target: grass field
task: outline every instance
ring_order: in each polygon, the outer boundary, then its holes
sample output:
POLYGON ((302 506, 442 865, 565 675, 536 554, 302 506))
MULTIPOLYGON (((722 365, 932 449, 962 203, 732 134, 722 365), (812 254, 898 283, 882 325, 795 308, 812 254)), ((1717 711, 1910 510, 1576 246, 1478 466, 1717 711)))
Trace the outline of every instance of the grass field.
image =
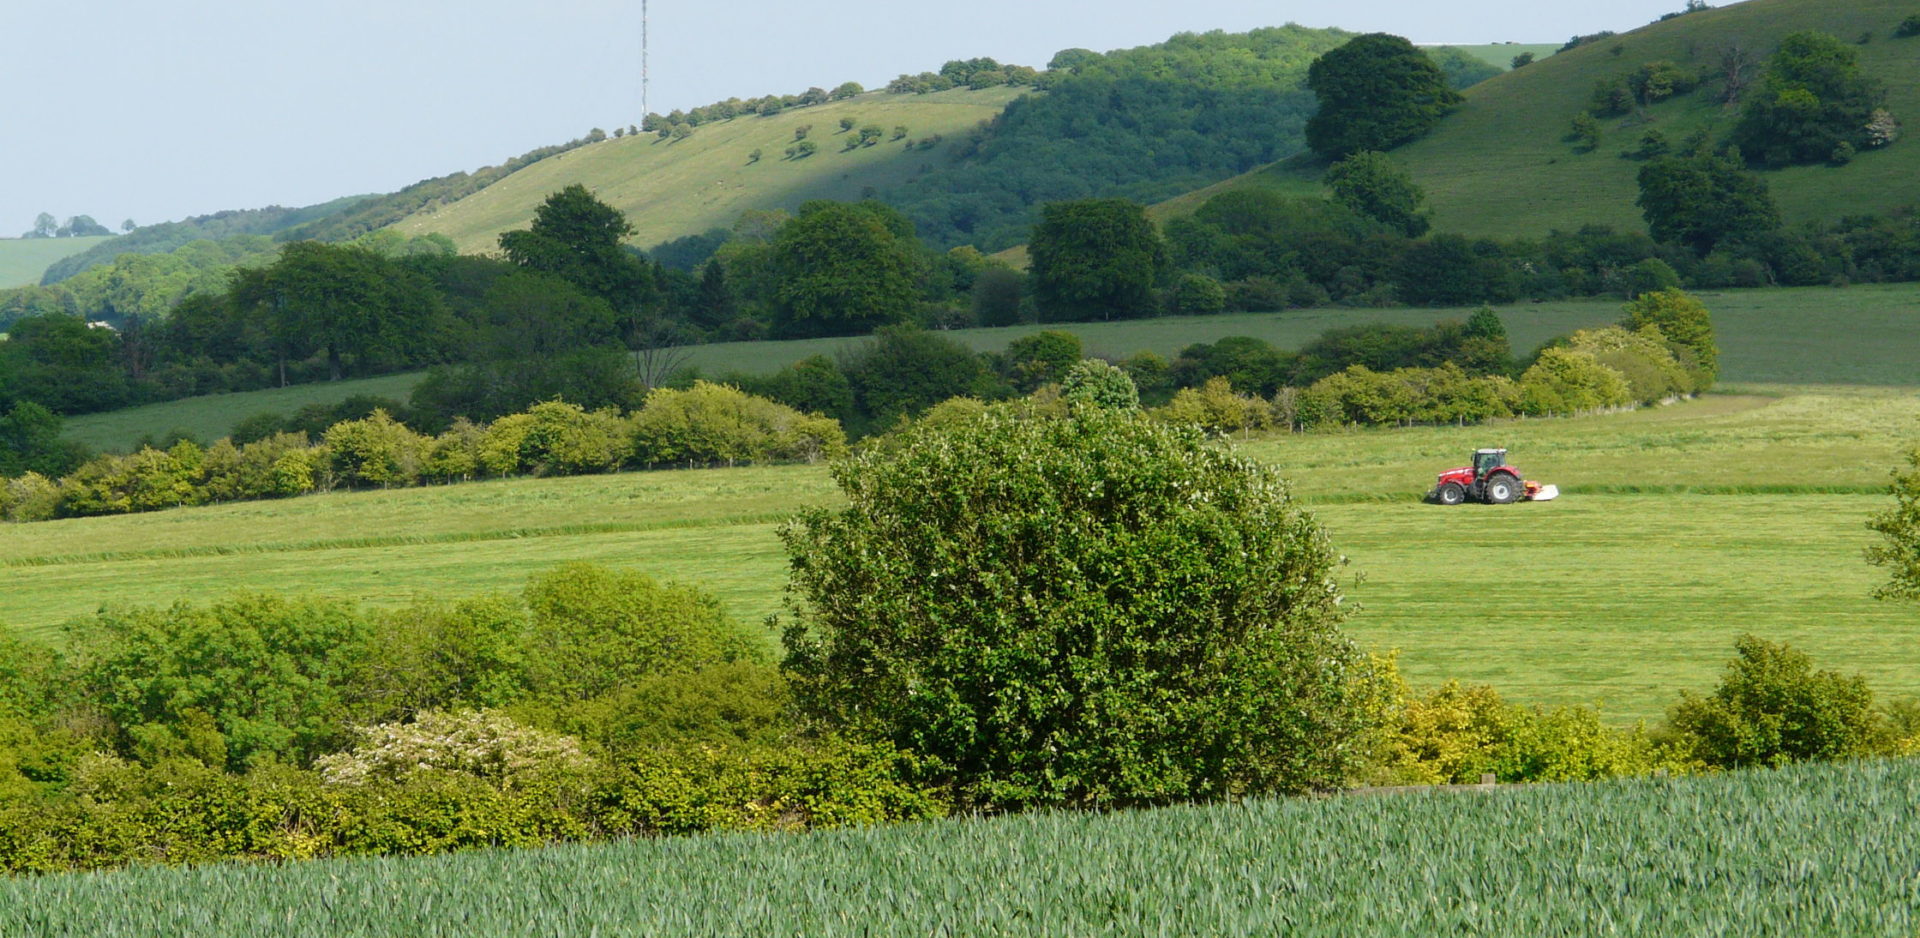
POLYGON ((788 836, 703 836, 433 857, 135 870, 0 881, 0 932, 54 938, 304 938, 308 936, 739 935, 875 936, 1157 936, 1646 935, 1910 936, 1920 924, 1920 900, 1913 889, 1920 825, 1898 822, 1920 797, 1920 762, 1903 760, 1751 771, 1699 778, 1522 787, 1481 794, 1277 800, 1108 814, 1045 813, 788 836))
POLYGON ((109 235, 96 237, 27 239, 0 238, 0 290, 37 284, 48 267, 56 261, 81 252, 108 239, 109 235))
MULTIPOLYGON (((1578 154, 1565 139, 1571 119, 1585 107, 1596 80, 1618 77, 1649 61, 1668 60, 1689 68, 1711 68, 1728 39, 1738 38, 1764 60, 1786 34, 1811 28, 1854 42, 1870 33, 1871 40, 1856 45, 1863 68, 1887 86, 1886 106, 1897 115, 1920 114, 1920 84, 1911 79, 1916 42, 1891 36, 1899 21, 1916 12, 1912 0, 1862 0, 1843 4, 1820 0, 1750 0, 1676 18, 1553 56, 1468 89, 1466 104, 1427 137, 1392 152, 1426 191, 1436 231, 1499 237, 1535 236, 1592 222, 1643 230, 1636 201, 1638 162, 1620 158, 1648 129, 1658 129, 1676 143, 1698 129, 1723 137, 1738 116, 1713 100, 1718 84, 1636 115, 1603 120, 1604 138, 1596 151, 1578 154)), ((1886 211, 1920 201, 1920 147, 1897 145, 1865 153, 1845 167, 1809 166, 1764 174, 1788 223, 1886 211)), ((1239 186, 1259 186, 1302 195, 1320 195, 1321 166, 1280 163, 1178 198, 1158 211, 1159 216, 1189 212, 1214 193, 1239 186)))
MULTIPOLYGON (((1920 396, 1908 389, 1760 389, 1631 413, 1492 425, 1254 438, 1243 451, 1282 468, 1352 560, 1345 574, 1362 609, 1350 629, 1367 648, 1402 650, 1405 670, 1419 682, 1459 678, 1493 682, 1519 699, 1544 703, 1601 703, 1616 720, 1656 717, 1678 689, 1708 687, 1742 631, 1795 643, 1826 666, 1864 673, 1882 693, 1920 694, 1920 675, 1910 665, 1916 610, 1867 598, 1880 575, 1861 560, 1867 518, 1891 502, 1881 491, 1904 446, 1920 440, 1920 396), (1529 477, 1557 483, 1567 495, 1553 503, 1444 509, 1417 502, 1438 470, 1463 463, 1469 450, 1505 445, 1529 477)), ((0 563, 10 584, 0 598, 0 621, 39 635, 102 604, 204 600, 234 589, 311 592, 394 606, 418 597, 516 589, 535 570, 572 559, 610 563, 708 587, 743 621, 758 622, 780 609, 785 559, 774 533, 779 520, 800 506, 837 498, 822 467, 794 466, 485 482, 450 487, 325 495, 127 516, 0 526, 0 563)))
POLYGON ((884 189, 905 182, 925 166, 948 160, 962 136, 980 122, 990 119, 1027 89, 1001 87, 977 91, 963 89, 927 95, 869 94, 839 102, 788 110, 772 117, 749 116, 702 125, 687 139, 667 143, 648 133, 594 144, 537 163, 451 205, 406 219, 393 227, 409 236, 437 232, 451 237, 463 252, 495 251, 498 233, 528 225, 542 200, 573 182, 585 185, 602 200, 623 211, 637 229, 628 241, 641 247, 734 224, 746 210, 792 209, 809 199, 859 200, 871 189, 884 189), (896 125, 907 128, 907 138, 844 152, 839 122, 844 117, 882 127, 889 137, 896 125), (802 125, 809 125, 819 152, 800 160, 782 156, 802 125), (939 135, 946 141, 931 150, 909 149, 907 143, 939 135), (764 152, 760 162, 748 161, 755 148, 764 152))
MULTIPOLYGON (((1862 285, 1846 289, 1806 288, 1730 291, 1701 295, 1714 311, 1726 380, 1737 383, 1897 385, 1920 384, 1920 284, 1862 285)), ((1120 358, 1145 349, 1170 357, 1188 345, 1236 335, 1256 336, 1286 348, 1296 348, 1332 327, 1368 322, 1426 325, 1442 319, 1465 319, 1469 309, 1326 309, 1154 319, 1104 323, 1068 323, 954 331, 945 334, 979 351, 999 351, 1015 338, 1049 327, 1079 334, 1089 355, 1120 358)), ((237 421, 265 410, 288 413, 310 403, 332 403, 360 393, 405 400, 420 373, 197 398, 71 419, 66 435, 95 448, 123 449, 142 436, 158 436, 178 427, 205 441, 225 435, 237 421)), ((833 354, 865 341, 859 338, 709 344, 691 349, 689 364, 706 376, 768 372, 813 354, 833 354)), ((1505 307, 1500 311, 1516 350, 1524 352, 1556 335, 1618 320, 1621 304, 1616 300, 1579 300, 1505 307)))

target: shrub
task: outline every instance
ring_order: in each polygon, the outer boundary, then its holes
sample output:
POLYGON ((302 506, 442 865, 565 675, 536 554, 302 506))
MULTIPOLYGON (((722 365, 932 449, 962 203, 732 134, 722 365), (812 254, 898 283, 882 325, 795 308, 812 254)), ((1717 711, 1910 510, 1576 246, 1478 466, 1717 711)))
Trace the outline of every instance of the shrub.
POLYGON ((488 596, 447 603, 419 603, 375 618, 373 645, 381 650, 360 672, 349 692, 358 713, 369 722, 401 721, 419 711, 496 708, 517 702, 527 697, 531 624, 528 609, 518 597, 488 596))
POLYGON ((1868 547, 1867 554, 1868 562, 1889 569, 1890 580, 1875 590, 1875 596, 1884 599, 1920 600, 1920 447, 1907 453, 1908 471, 1894 471, 1891 491, 1896 503, 1871 519, 1868 526, 1882 537, 1882 542, 1868 547))
POLYGON ((845 433, 833 418, 803 414, 792 408, 721 385, 697 380, 690 389, 657 388, 649 393, 642 408, 629 418, 633 460, 643 464, 711 464, 758 460, 815 462, 845 454, 845 433))
POLYGON ((332 784, 364 784, 377 780, 398 782, 420 772, 451 772, 475 776, 502 788, 516 788, 539 774, 577 772, 592 764, 572 738, 524 726, 498 711, 420 712, 413 722, 379 724, 356 729, 357 743, 353 749, 319 758, 314 765, 324 779, 332 784))
POLYGON ((1181 277, 1174 292, 1174 312, 1183 315, 1195 315, 1216 313, 1225 309, 1227 297, 1225 288, 1216 280, 1201 274, 1190 273, 1181 277))
POLYGON ((1717 375, 1718 352, 1710 312, 1699 300, 1679 289, 1666 289, 1643 294, 1626 305, 1620 325, 1629 330, 1638 331, 1648 326, 1656 327, 1665 338, 1690 356, 1691 360, 1684 363, 1697 369, 1696 390, 1707 390, 1717 375))
POLYGON ((1046 330, 1014 340, 1007 345, 1004 355, 1006 375, 1016 390, 1028 394, 1043 384, 1059 382, 1069 370, 1083 358, 1082 341, 1073 333, 1055 330, 1046 330))
POLYGON ((483 437, 479 448, 480 462, 495 473, 526 472, 538 475, 566 475, 608 471, 620 465, 628 456, 631 444, 625 422, 611 409, 592 412, 562 401, 549 401, 534 405, 528 412, 501 418, 483 437))
POLYGON ((1690 394, 1695 390, 1693 375, 1675 358, 1659 329, 1649 326, 1632 333, 1619 327, 1576 331, 1568 342, 1568 348, 1591 356, 1602 365, 1618 372, 1627 384, 1629 395, 1634 402, 1645 404, 1655 403, 1674 396, 1690 394))
POLYGON ((338 422, 327 429, 322 437, 323 463, 335 479, 347 485, 372 485, 384 488, 410 485, 417 482, 428 441, 393 419, 385 410, 377 410, 366 419, 338 422))
POLYGON ((1570 414, 1583 413, 1629 405, 1633 399, 1627 380, 1617 371, 1599 362, 1591 353, 1565 348, 1547 348, 1521 377, 1519 383, 1519 410, 1530 415, 1570 414))
POLYGON ((1138 389, 1125 370, 1099 359, 1084 359, 1069 369, 1061 382, 1062 397, 1073 404, 1120 410, 1137 410, 1140 405, 1138 389))
POLYGON ((50 520, 56 516, 60 499, 58 484, 35 472, 28 472, 19 477, 0 481, 0 487, 4 487, 6 494, 0 498, 0 509, 4 509, 7 520, 19 522, 50 520))
POLYGON ((1813 671, 1809 657, 1784 644, 1772 644, 1749 634, 1736 641, 1736 657, 1729 661, 1719 686, 1704 698, 1685 691, 1668 715, 1671 728, 1702 763, 1721 768, 1781 765, 1797 761, 1834 759, 1866 754, 1876 742, 1876 716, 1872 707, 1872 695, 1863 678, 1844 676, 1832 671, 1813 671))
POLYGON ((1367 666, 1341 635, 1333 553, 1316 521, 1292 504, 1284 484, 1268 469, 1208 445, 1198 429, 1169 427, 1136 414, 1084 408, 1063 419, 1047 419, 1006 404, 967 424, 910 431, 898 449, 863 453, 833 469, 850 507, 808 510, 782 532, 792 559, 793 622, 784 634, 796 697, 804 712, 859 739, 883 740, 928 760, 925 768, 974 805, 1120 805, 1313 788, 1337 783, 1358 765, 1367 710, 1358 703, 1367 666))
POLYGON ((1270 411, 1260 399, 1236 393, 1227 377, 1217 376, 1208 379, 1200 388, 1184 388, 1176 392, 1171 402, 1153 414, 1167 423, 1192 425, 1213 433, 1229 433, 1265 428, 1270 423, 1270 411))
POLYGON ((206 501, 217 502, 290 496, 312 490, 310 446, 304 434, 275 433, 238 447, 230 440, 217 441, 206 453, 203 461, 206 501))
POLYGON ((241 595, 205 606, 178 604, 166 609, 111 609, 69 626, 71 643, 83 650, 87 663, 81 678, 90 700, 113 724, 111 737, 121 753, 149 763, 180 756, 235 769, 276 761, 303 761, 339 747, 351 716, 345 691, 372 653, 370 623, 348 604, 319 600, 287 600, 267 595, 241 595))
POLYGON ((701 747, 771 746, 788 741, 796 732, 787 680, 777 669, 761 663, 740 661, 711 665, 695 671, 650 676, 602 696, 564 706, 522 705, 511 712, 531 724, 549 726, 587 742, 615 759, 625 759, 660 750, 683 751, 701 747))
POLYGON ((755 659, 762 646, 724 614, 717 599, 694 587, 660 583, 645 575, 583 564, 569 564, 533 577, 524 595, 532 616, 527 647, 540 650, 528 663, 529 687, 534 695, 558 702, 596 697, 655 675, 688 672, 716 664, 755 659))
POLYGON ((1904 38, 1920 36, 1920 14, 1915 14, 1902 20, 1896 28, 1896 36, 1904 38))

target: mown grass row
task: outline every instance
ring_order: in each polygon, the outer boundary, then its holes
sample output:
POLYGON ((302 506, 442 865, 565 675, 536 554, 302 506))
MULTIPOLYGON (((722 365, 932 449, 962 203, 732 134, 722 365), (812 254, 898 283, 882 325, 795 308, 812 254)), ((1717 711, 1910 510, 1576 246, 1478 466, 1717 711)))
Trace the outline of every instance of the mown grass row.
POLYGON ((1920 795, 1920 760, 1804 766, 1697 778, 1506 788, 1489 793, 1280 800, 1099 815, 1050 813, 787 836, 709 836, 430 858, 127 871, 0 881, 0 933, 101 938, 164 936, 287 938, 314 936, 698 935, 929 936, 1382 935, 1911 935, 1920 924, 1920 825, 1905 822, 1920 795))

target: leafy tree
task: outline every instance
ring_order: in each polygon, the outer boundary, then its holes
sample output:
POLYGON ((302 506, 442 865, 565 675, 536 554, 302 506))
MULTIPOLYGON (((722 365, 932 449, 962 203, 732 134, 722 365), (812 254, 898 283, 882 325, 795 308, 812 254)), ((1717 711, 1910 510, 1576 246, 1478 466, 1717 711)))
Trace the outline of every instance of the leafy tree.
POLYGON ((286 245, 272 266, 236 273, 232 295, 237 305, 263 317, 280 350, 283 378, 286 360, 298 360, 316 351, 325 353, 330 380, 344 378, 349 357, 363 369, 383 360, 405 362, 438 325, 444 313, 433 290, 426 280, 363 248, 304 241, 286 245))
POLYGON ((1125 370, 1100 359, 1083 359, 1072 366, 1061 381, 1061 392, 1064 399, 1075 405, 1085 405, 1114 410, 1136 411, 1140 405, 1138 388, 1125 370))
POLYGON ((124 220, 121 226, 121 231, 130 233, 138 227, 134 220, 130 218, 124 220))
POLYGON ((1860 70, 1857 50, 1832 36, 1812 30, 1788 35, 1770 61, 1760 88, 1744 109, 1730 139, 1748 160, 1771 167, 1826 161, 1841 142, 1862 148, 1868 145, 1866 129, 1881 89, 1860 70))
POLYGON ((1723 242, 1753 238, 1780 227, 1779 215, 1765 181, 1745 171, 1734 161, 1714 155, 1667 157, 1648 163, 1638 174, 1640 194, 1637 201, 1655 239, 1685 245, 1703 256, 1723 242))
POLYGON ((983 326, 1006 326, 1020 322, 1026 277, 1019 272, 1003 266, 991 266, 981 271, 975 278, 971 292, 972 308, 976 322, 983 326))
POLYGON ((30 400, 21 400, 0 416, 0 479, 12 478, 32 471, 51 478, 59 478, 84 459, 84 453, 77 445, 61 440, 62 419, 45 407, 30 400))
POLYGON ((842 100, 863 94, 865 89, 859 82, 849 81, 839 85, 830 92, 829 100, 842 100))
POLYGON ((1920 600, 1920 447, 1908 453, 1909 471, 1894 473, 1891 489, 1897 504, 1870 520, 1869 527, 1882 536, 1884 542, 1869 547, 1867 553, 1869 563, 1888 569, 1891 579, 1876 590, 1875 596, 1885 599, 1920 600))
POLYGON ((1153 290, 1158 269, 1166 262, 1166 248, 1140 205, 1123 199, 1094 199, 1050 204, 1043 210, 1041 222, 1034 227, 1030 244, 1032 288, 1042 320, 1051 321, 1129 318, 1151 315, 1154 310, 1153 290))
POLYGON ((1411 175, 1384 153, 1362 150, 1329 167, 1324 180, 1335 201, 1360 215, 1374 219, 1410 237, 1418 237, 1426 232, 1430 221, 1419 211, 1425 193, 1412 179, 1411 175))
POLYGON ((861 146, 871 146, 880 142, 885 132, 880 125, 867 125, 859 128, 858 139, 861 146))
POLYGON ((33 228, 24 236, 34 238, 53 238, 58 228, 58 220, 50 213, 42 212, 37 215, 33 228))
POLYGON ((954 340, 922 330, 893 325, 875 331, 872 339, 847 356, 841 367, 853 393, 857 409, 864 414, 872 427, 886 427, 902 416, 913 417, 934 405, 956 396, 986 396, 993 391, 991 375, 980 356, 954 340))
POLYGON ((1057 52, 1050 60, 1046 68, 1051 71, 1060 71, 1077 72, 1087 65, 1100 61, 1103 57, 1100 53, 1082 48, 1071 48, 1057 52))
POLYGON ((1920 35, 1920 14, 1915 14, 1902 20, 1896 29, 1896 36, 1903 38, 1909 38, 1920 35))
POLYGON ((1047 330, 1010 341, 1004 354, 1006 372, 1015 390, 1026 394, 1043 385, 1060 381, 1071 367, 1082 359, 1083 347, 1079 337, 1070 332, 1047 330))
POLYGON ((793 621, 784 636, 795 695, 805 713, 859 739, 886 740, 918 756, 969 805, 1118 806, 1315 789, 1339 783, 1357 766, 1370 723, 1371 673, 1338 629, 1337 557, 1313 517, 1297 508, 1272 470, 1208 445, 1198 429, 1168 427, 1135 412, 1079 407, 1070 418, 1050 419, 998 407, 977 418, 907 430, 896 447, 868 452, 834 468, 848 508, 808 510, 781 532, 792 559, 793 621))
POLYGON ((1531 64, 1535 61, 1535 55, 1531 52, 1525 52, 1513 57, 1510 62, 1510 68, 1516 70, 1531 64))
POLYGON ((1874 741, 1877 721, 1870 692, 1863 677, 1813 670, 1809 656, 1786 645, 1770 643, 1749 634, 1736 641, 1736 657, 1728 663, 1719 687, 1705 698, 1685 691, 1669 713, 1669 722, 1703 763, 1720 768, 1776 766, 1799 761, 1830 760, 1866 754, 1874 741))
POLYGON ((759 148, 753 148, 748 155, 748 163, 758 163, 762 158, 764 152, 759 148))
POLYGON ((689 672, 724 663, 754 660, 759 654, 757 641, 726 616, 717 598, 692 587, 659 583, 646 575, 585 564, 569 564, 532 578, 524 594, 532 615, 528 646, 542 651, 528 660, 529 689, 536 695, 553 700, 581 700, 599 696, 657 675, 689 672))
POLYGON ((1307 83, 1319 99, 1320 109, 1306 124, 1305 133, 1310 148, 1327 159, 1340 159, 1362 150, 1388 150, 1425 135, 1463 99, 1448 86, 1444 75, 1431 59, 1402 37, 1371 33, 1357 38, 1317 59, 1309 70, 1307 83))
POLYGON ((1589 113, 1583 112, 1576 115, 1571 122, 1569 136, 1581 151, 1590 152, 1598 148, 1601 139, 1602 129, 1598 121, 1589 113))
POLYGON ((841 132, 852 131, 857 124, 857 120, 851 116, 841 117, 838 123, 841 132))
POLYGON ((848 203, 816 201, 803 204, 796 215, 780 228, 772 243, 772 263, 777 275, 775 291, 776 328, 785 337, 859 334, 885 324, 903 321, 910 314, 917 295, 922 266, 919 247, 907 221, 879 202, 848 203))
POLYGON ((111 231, 88 215, 79 215, 69 218, 66 223, 57 230, 56 235, 63 237, 90 237, 112 235, 111 231))
POLYGON ((1625 306, 1625 314, 1620 325, 1633 332, 1652 326, 1667 340, 1685 351, 1686 360, 1681 363, 1698 369, 1704 378, 1697 385, 1697 390, 1706 390, 1717 375, 1718 352, 1710 312, 1704 304, 1686 292, 1675 288, 1644 293, 1625 306))
POLYGON ((620 211, 594 197, 582 184, 572 184, 549 196, 537 210, 529 228, 500 234, 499 245, 512 263, 525 268, 556 275, 607 301, 617 309, 634 304, 647 279, 644 267, 621 247, 621 240, 633 232, 631 224, 620 211))

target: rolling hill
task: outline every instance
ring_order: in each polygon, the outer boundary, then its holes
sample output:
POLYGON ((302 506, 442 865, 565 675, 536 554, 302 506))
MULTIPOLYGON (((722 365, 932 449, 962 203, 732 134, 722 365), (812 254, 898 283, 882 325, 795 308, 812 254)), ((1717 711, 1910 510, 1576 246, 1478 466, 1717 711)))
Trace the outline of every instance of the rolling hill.
POLYGON ((499 233, 526 225, 544 197, 574 182, 586 184, 600 198, 625 212, 637 230, 630 241, 644 246, 733 224, 742 212, 754 209, 792 208, 809 199, 856 200, 913 177, 927 166, 950 159, 969 129, 993 117, 1027 88, 996 87, 977 91, 962 89, 924 95, 871 93, 846 100, 784 111, 771 117, 745 116, 700 126, 686 139, 668 142, 648 133, 603 141, 540 161, 458 202, 404 220, 392 227, 408 236, 438 232, 451 237, 462 252, 492 251, 499 233), (859 126, 905 127, 907 137, 847 151, 838 121, 851 116, 859 126), (819 145, 815 155, 794 160, 782 157, 800 126, 812 126, 808 139, 819 145), (945 139, 928 150, 908 145, 934 136, 945 139), (749 154, 758 148, 764 157, 750 162, 749 154))
POLYGON ((0 290, 38 284, 49 266, 68 257, 85 252, 97 245, 115 240, 107 236, 71 238, 0 239, 0 290))
MULTIPOLYGON (((1625 229, 1642 229, 1636 175, 1642 163, 1620 157, 1651 129, 1676 142, 1699 130, 1724 136, 1739 114, 1718 104, 1721 81, 1709 81, 1698 90, 1627 116, 1603 119, 1604 136, 1597 150, 1581 154, 1565 139, 1571 119, 1585 108, 1596 81, 1618 77, 1647 62, 1667 60, 1687 68, 1712 69, 1726 43, 1737 40, 1763 62, 1786 34, 1817 29, 1857 44, 1863 70, 1887 86, 1887 107, 1906 124, 1920 119, 1920 83, 1911 80, 1920 38, 1895 38, 1897 24, 1920 9, 1912 0, 1871 0, 1842 4, 1821 0, 1751 0, 1670 19, 1549 57, 1468 89, 1466 103, 1426 138, 1396 149, 1393 155, 1426 190, 1435 230, 1478 236, 1539 236, 1552 229, 1599 222, 1625 229)), ((1908 139, 1882 150, 1866 151, 1845 167, 1810 166, 1764 173, 1788 224, 1870 213, 1920 201, 1920 146, 1908 139)), ((1298 156, 1156 206, 1155 215, 1165 219, 1190 212, 1216 193, 1239 187, 1263 187, 1292 194, 1319 195, 1323 164, 1298 156)))

